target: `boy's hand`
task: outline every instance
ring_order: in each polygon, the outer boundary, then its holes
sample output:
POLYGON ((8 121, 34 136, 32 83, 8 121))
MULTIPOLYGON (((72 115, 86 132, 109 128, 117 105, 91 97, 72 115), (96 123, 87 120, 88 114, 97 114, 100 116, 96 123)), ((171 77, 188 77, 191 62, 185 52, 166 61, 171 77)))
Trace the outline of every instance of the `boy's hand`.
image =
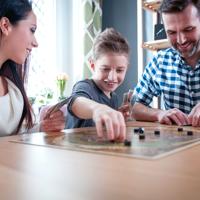
POLYGON ((124 105, 122 105, 122 106, 118 108, 118 111, 122 113, 125 119, 126 120, 130 119, 131 115, 130 110, 130 105, 128 104, 124 105))
POLYGON ((97 134, 99 137, 103 137, 103 128, 105 127, 107 135, 107 138, 110 140, 117 140, 122 141, 125 139, 126 131, 126 127, 124 118, 121 112, 115 110, 105 105, 101 105, 96 108, 93 114, 93 119, 96 124, 97 134))
POLYGON ((125 119, 126 120, 131 119, 131 99, 133 95, 133 93, 134 91, 130 89, 129 91, 123 94, 123 100, 122 104, 118 109, 123 115, 125 119))

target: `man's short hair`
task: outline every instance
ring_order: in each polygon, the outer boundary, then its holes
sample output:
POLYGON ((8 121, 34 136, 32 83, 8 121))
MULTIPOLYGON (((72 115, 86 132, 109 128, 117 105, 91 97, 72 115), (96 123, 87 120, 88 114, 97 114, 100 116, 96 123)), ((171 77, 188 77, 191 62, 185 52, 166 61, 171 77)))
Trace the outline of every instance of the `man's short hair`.
POLYGON ((161 14, 164 13, 174 13, 183 11, 187 6, 191 4, 195 6, 197 9, 200 16, 200 0, 163 0, 159 9, 159 11, 161 14))

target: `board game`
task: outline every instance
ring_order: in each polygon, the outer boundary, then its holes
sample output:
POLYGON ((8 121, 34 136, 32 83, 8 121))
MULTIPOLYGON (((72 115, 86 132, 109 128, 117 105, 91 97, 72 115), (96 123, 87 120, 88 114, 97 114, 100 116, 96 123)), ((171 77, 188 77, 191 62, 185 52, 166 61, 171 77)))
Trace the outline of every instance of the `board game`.
POLYGON ((200 144, 200 130, 189 127, 185 127, 177 129, 177 126, 173 126, 153 127, 150 126, 142 128, 144 137, 140 137, 140 133, 136 132, 135 130, 141 127, 127 127, 127 136, 130 141, 130 145, 125 145, 124 142, 120 142, 110 141, 105 138, 98 138, 95 131, 93 129, 89 129, 84 131, 69 133, 71 132, 51 133, 47 133, 25 134, 21 135, 19 140, 11 141, 14 142, 18 142, 27 144, 47 146, 49 147, 66 149, 70 150, 83 151, 97 153, 101 153, 111 155, 131 157, 137 158, 150 159, 157 159, 171 154, 184 149, 200 144))

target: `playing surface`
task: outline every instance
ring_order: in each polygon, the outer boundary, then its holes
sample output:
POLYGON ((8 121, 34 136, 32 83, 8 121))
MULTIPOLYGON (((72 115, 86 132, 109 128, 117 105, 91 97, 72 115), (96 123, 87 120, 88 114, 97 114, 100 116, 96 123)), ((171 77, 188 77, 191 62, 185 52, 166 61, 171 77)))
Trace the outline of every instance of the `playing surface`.
POLYGON ((168 126, 164 127, 144 127, 144 131, 145 139, 139 139, 139 133, 134 133, 134 129, 139 127, 127 127, 127 136, 131 141, 131 146, 125 146, 124 143, 116 142, 111 142, 105 139, 101 139, 97 138, 95 131, 90 130, 81 132, 69 133, 56 133, 50 134, 44 133, 30 134, 26 134, 22 135, 20 140, 13 141, 18 142, 36 145, 48 146, 57 148, 61 148, 73 150, 85 151, 97 153, 109 154, 113 155, 133 157, 150 159, 154 159, 171 154, 184 149, 200 143, 200 130, 189 127, 183 127, 183 131, 178 132, 176 126, 171 127, 168 126), (187 133, 188 130, 192 130, 193 135, 188 136, 187 133), (154 132, 155 130, 159 131, 161 135, 155 135, 154 132))

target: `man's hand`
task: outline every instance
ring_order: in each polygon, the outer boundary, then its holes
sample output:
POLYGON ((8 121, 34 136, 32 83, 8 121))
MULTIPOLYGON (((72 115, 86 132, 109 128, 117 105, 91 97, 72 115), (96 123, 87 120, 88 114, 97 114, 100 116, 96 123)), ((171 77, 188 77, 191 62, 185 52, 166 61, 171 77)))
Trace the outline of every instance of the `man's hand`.
POLYGON ((103 137, 103 127, 105 126, 107 137, 110 140, 117 140, 122 141, 125 139, 126 131, 126 127, 124 118, 121 112, 115 110, 105 105, 100 105, 102 106, 98 106, 93 113, 93 119, 96 125, 97 133, 97 134, 99 137, 103 137))
POLYGON ((200 103, 199 103, 194 107, 193 108, 189 115, 188 114, 189 121, 192 126, 200 126, 200 103))
POLYGON ((170 125, 175 124, 180 126, 181 125, 186 125, 190 124, 190 122, 188 116, 184 113, 178 109, 176 108, 168 110, 165 111, 163 110, 160 110, 158 116, 158 120, 161 124, 165 124, 170 125))

